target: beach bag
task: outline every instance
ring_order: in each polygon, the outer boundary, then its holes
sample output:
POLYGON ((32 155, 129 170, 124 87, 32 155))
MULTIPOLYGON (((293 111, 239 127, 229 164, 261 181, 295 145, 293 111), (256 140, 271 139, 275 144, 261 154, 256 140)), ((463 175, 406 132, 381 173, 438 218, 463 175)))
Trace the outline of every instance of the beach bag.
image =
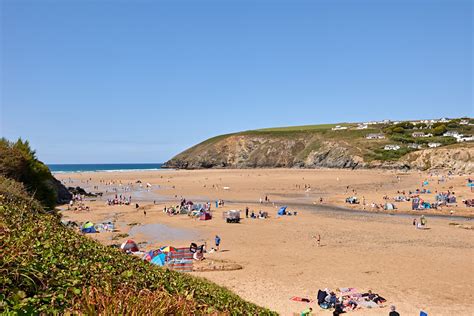
POLYGON ((320 307, 324 309, 329 309, 330 305, 328 304, 330 303, 324 302, 318 305, 320 306, 320 307))
POLYGON ((325 291, 319 290, 318 291, 317 298, 318 304, 320 304, 324 302, 325 300, 325 296, 326 298, 327 294, 325 291))

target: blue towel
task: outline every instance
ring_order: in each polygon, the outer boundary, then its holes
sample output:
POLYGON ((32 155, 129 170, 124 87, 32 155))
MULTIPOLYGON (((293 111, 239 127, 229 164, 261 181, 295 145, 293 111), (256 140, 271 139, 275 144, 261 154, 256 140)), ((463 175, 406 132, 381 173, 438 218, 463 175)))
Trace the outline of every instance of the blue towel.
POLYGON ((420 311, 420 316, 428 316, 428 314, 426 312, 422 311, 420 311))

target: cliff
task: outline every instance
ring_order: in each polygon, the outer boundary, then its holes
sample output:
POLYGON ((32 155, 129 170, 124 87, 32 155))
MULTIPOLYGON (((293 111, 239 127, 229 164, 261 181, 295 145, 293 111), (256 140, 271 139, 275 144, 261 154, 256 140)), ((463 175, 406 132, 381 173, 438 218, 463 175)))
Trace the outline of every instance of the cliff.
POLYGON ((386 135, 384 139, 366 139, 367 135, 373 133, 383 133, 385 126, 374 126, 369 129, 357 129, 348 124, 348 128, 344 130, 333 130, 330 125, 322 125, 249 131, 233 134, 223 135, 209 139, 182 152, 165 163, 164 167, 182 169, 225 168, 347 168, 355 169, 364 168, 417 169, 417 170, 448 169, 458 172, 469 173, 474 171, 474 165, 472 161, 474 156, 474 142, 457 143, 450 137, 432 137, 431 141, 441 142, 441 147, 435 148, 427 148, 428 139, 419 140, 411 139, 411 130, 404 134, 386 135), (400 145, 400 149, 392 151, 384 149, 385 145, 400 145), (413 149, 407 144, 418 141, 421 149, 413 149))

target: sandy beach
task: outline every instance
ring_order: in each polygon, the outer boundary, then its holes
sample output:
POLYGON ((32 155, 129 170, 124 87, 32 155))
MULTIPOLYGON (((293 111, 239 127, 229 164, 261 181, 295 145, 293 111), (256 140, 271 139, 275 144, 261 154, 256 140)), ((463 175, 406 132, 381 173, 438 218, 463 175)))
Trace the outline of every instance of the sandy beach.
MULTIPOLYGON (((293 295, 315 299, 318 289, 352 287, 362 291, 372 290, 387 299, 386 308, 362 309, 351 312, 360 315, 375 315, 388 314, 388 306, 394 304, 402 315, 416 315, 423 309, 430 315, 470 315, 473 307, 473 280, 474 242, 471 218, 474 214, 473 210, 466 207, 461 200, 474 197, 465 180, 473 175, 453 176, 424 173, 365 170, 322 170, 258 169, 254 170, 206 170, 184 171, 169 170, 130 172, 100 172, 55 174, 67 186, 80 186, 91 192, 105 192, 103 197, 86 199, 91 211, 73 211, 63 207, 64 218, 81 222, 88 220, 97 223, 110 220, 115 221, 119 232, 93 234, 89 235, 106 244, 118 244, 131 237, 147 250, 165 245, 188 246, 192 242, 212 244, 216 233, 222 238, 221 251, 206 255, 207 260, 234 263, 243 269, 230 271, 192 272, 206 278, 231 289, 245 299, 287 315, 304 310, 309 304, 289 300, 293 295), (411 211, 411 202, 394 202, 393 198, 403 191, 408 192, 426 188, 432 193, 421 195, 426 201, 434 202, 435 192, 454 191, 458 203, 437 210, 411 211), (170 216, 162 212, 164 207, 176 205, 182 197, 200 203, 211 201, 213 220, 200 222, 185 215, 170 216), (248 206, 251 211, 267 211, 271 217, 267 219, 243 219, 240 224, 227 224, 222 218, 221 212, 232 209, 244 210, 248 206), (117 193, 132 197, 132 205, 106 205, 107 198, 117 193), (422 214, 427 214, 428 230, 415 229, 411 222, 422 214), (290 210, 299 212, 297 216, 276 216, 280 205, 288 205, 290 210), (373 208, 372 203, 384 205, 387 201, 396 205, 397 210, 387 211, 373 208), (344 203, 348 196, 357 196, 362 203, 355 205, 344 203), (217 198, 225 201, 224 207, 214 208, 217 198), (320 248, 313 236, 321 235, 320 248), (116 238, 118 234, 129 234, 129 237, 116 238), (264 202, 266 195, 271 202, 264 202), (135 203, 141 206, 135 210, 135 203)), ((310 303, 317 315, 331 315, 328 311, 321 310, 316 303, 310 303)))

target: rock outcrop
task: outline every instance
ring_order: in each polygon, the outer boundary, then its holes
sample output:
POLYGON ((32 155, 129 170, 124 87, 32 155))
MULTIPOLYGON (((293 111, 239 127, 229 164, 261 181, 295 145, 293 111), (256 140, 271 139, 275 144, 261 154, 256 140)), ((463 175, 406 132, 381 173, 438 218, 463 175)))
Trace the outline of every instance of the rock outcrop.
POLYGON ((192 147, 174 157, 164 164, 164 168, 191 169, 218 168, 345 168, 353 169, 364 168, 401 169, 429 170, 434 169, 447 169, 462 173, 474 173, 474 143, 467 143, 457 144, 431 149, 425 149, 414 151, 398 157, 387 159, 378 159, 374 152, 380 155, 381 149, 390 140, 378 141, 367 140, 362 136, 347 138, 337 137, 322 133, 268 133, 245 132, 241 133, 219 136, 192 147))

